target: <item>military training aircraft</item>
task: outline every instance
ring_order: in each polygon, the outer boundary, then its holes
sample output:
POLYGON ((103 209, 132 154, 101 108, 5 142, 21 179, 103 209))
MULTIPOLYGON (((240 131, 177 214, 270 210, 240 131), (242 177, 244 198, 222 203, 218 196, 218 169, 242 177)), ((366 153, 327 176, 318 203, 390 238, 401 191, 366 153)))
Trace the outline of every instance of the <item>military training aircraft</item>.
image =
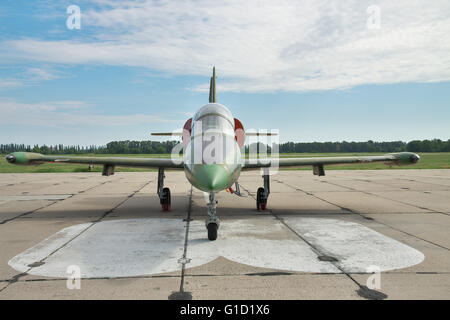
POLYGON ((171 202, 170 188, 164 187, 164 169, 175 169, 184 170, 187 180, 196 188, 209 194, 209 203, 207 203, 207 213, 206 226, 209 240, 216 240, 219 223, 216 213, 216 193, 227 189, 240 196, 238 181, 241 171, 255 169, 262 170, 263 187, 258 188, 256 195, 256 206, 258 210, 265 210, 270 190, 269 178, 271 169, 279 167, 289 167, 312 166, 314 175, 324 176, 324 165, 356 163, 383 162, 389 165, 404 165, 417 163, 420 158, 417 154, 408 152, 392 153, 380 156, 317 157, 305 158, 279 158, 272 155, 263 158, 250 155, 246 160, 244 146, 246 136, 273 136, 277 133, 265 132, 245 132, 242 123, 234 117, 228 108, 216 102, 216 76, 214 67, 213 74, 210 80, 209 103, 199 109, 194 116, 186 121, 182 133, 177 132, 169 133, 153 133, 159 136, 181 136, 183 156, 169 159, 153 158, 110 157, 56 156, 27 152, 15 152, 6 156, 6 160, 11 164, 22 165, 34 165, 46 162, 94 164, 99 164, 103 165, 102 175, 108 176, 114 174, 116 166, 158 168, 158 182, 157 191, 163 211, 169 211, 171 202), (231 188, 235 184, 235 191, 231 188))

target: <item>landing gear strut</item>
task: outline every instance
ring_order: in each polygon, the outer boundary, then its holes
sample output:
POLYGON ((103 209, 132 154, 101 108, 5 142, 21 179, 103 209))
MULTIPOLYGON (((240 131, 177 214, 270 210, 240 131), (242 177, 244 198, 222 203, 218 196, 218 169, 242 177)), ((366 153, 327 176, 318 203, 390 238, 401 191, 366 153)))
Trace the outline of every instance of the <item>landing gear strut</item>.
POLYGON ((207 204, 208 212, 208 216, 205 223, 206 223, 206 227, 208 231, 208 239, 212 241, 216 240, 217 238, 217 231, 219 227, 221 221, 217 218, 216 213, 216 208, 217 202, 215 199, 215 194, 216 193, 212 192, 209 195, 209 203, 207 204))
POLYGON ((171 199, 170 189, 166 187, 164 187, 164 179, 165 177, 164 172, 164 168, 159 168, 158 173, 158 186, 157 193, 160 199, 160 203, 162 206, 162 210, 165 211, 170 211, 171 199))
POLYGON ((265 168, 264 172, 263 177, 262 175, 264 182, 264 188, 262 187, 258 188, 256 198, 256 204, 257 210, 262 211, 266 210, 266 208, 268 197, 270 193, 270 187, 269 172, 265 168))

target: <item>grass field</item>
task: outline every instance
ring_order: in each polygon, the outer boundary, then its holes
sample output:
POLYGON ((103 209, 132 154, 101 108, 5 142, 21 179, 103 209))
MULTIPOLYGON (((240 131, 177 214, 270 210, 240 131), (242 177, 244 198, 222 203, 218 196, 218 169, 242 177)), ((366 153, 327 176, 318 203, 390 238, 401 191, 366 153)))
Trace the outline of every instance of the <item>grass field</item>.
MULTIPOLYGON (((390 167, 381 163, 341 165, 333 166, 326 166, 326 170, 360 170, 399 169, 450 169, 450 153, 420 153, 421 160, 417 164, 408 166, 394 166, 390 167)), ((88 172, 88 165, 66 164, 48 163, 37 166, 20 166, 8 164, 5 159, 5 155, 0 155, 0 173, 38 173, 61 172, 88 172)), ((281 154, 280 157, 313 157, 336 156, 350 156, 373 155, 380 155, 375 153, 326 153, 320 154, 316 153, 314 154, 281 154)), ((166 158, 171 156, 168 154, 123 154, 119 155, 107 154, 91 154, 86 156, 97 156, 134 157, 139 157, 166 158)), ((135 172, 156 171, 151 169, 133 168, 117 167, 116 172, 135 172)), ((92 171, 96 172, 101 172, 103 166, 97 164, 92 171)), ((287 170, 311 170, 310 166, 299 169, 284 169, 287 170)))

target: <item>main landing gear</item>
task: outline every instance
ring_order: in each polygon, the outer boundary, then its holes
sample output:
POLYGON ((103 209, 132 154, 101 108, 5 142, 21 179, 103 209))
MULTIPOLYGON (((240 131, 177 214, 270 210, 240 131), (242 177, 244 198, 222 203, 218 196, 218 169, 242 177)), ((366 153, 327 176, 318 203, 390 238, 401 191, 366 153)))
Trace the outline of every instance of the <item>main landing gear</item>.
POLYGON ((216 213, 216 208, 217 202, 215 198, 215 194, 216 193, 212 192, 209 195, 209 202, 207 205, 208 212, 208 216, 205 223, 208 233, 208 239, 212 241, 216 240, 217 238, 217 232, 220 224, 220 220, 217 218, 216 213))
POLYGON ((263 179, 264 181, 264 187, 262 187, 258 188, 256 198, 256 204, 257 210, 262 211, 266 210, 267 203, 268 197, 270 193, 270 187, 269 174, 268 170, 264 169, 263 179))
POLYGON ((158 173, 158 184, 157 193, 160 199, 160 203, 162 206, 162 210, 165 211, 170 211, 171 199, 170 189, 166 187, 164 187, 164 179, 165 177, 164 172, 164 168, 159 168, 158 173))

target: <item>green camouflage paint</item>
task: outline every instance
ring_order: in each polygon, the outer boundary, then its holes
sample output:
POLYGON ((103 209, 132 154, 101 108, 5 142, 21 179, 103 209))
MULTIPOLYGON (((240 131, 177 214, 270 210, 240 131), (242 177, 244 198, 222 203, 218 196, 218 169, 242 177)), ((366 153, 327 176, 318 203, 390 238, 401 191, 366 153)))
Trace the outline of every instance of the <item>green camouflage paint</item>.
POLYGON ((14 152, 7 156, 6 158, 8 162, 18 165, 25 165, 36 164, 40 163, 39 159, 40 160, 45 157, 42 154, 26 152, 14 152), (12 156, 14 160, 15 161, 11 162, 7 159, 12 156))
POLYGON ((195 186, 199 189, 206 192, 217 192, 223 190, 227 188, 229 184, 229 180, 230 176, 226 169, 222 165, 214 164, 205 164, 199 166, 197 171, 195 174, 195 186))

